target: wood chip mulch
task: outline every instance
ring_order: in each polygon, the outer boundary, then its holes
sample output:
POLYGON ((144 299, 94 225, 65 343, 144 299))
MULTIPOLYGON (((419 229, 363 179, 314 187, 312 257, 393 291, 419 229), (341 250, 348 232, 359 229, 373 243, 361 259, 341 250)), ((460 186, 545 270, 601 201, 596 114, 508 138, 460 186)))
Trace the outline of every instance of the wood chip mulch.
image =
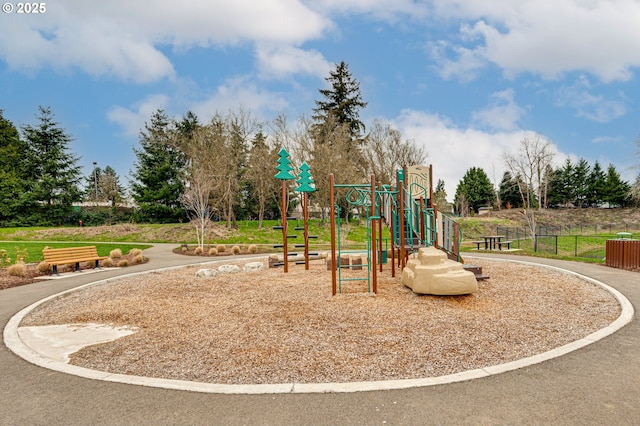
POLYGON ((288 275, 277 269, 195 278, 196 268, 149 274, 113 281, 51 301, 25 318, 23 326, 92 322, 137 327, 139 332, 113 342, 88 347, 72 355, 71 364, 115 373, 215 383, 234 384, 342 382, 433 377, 494 365, 541 353, 584 337, 614 321, 621 312, 613 295, 591 283, 561 272, 531 266, 483 260, 475 261, 491 279, 479 283, 479 291, 472 295, 449 297, 416 295, 400 283, 399 277, 391 278, 389 265, 379 278, 378 295, 367 294, 366 281, 343 282, 343 293, 331 297, 331 276, 323 261, 314 261, 309 272, 301 265, 291 265, 288 275))

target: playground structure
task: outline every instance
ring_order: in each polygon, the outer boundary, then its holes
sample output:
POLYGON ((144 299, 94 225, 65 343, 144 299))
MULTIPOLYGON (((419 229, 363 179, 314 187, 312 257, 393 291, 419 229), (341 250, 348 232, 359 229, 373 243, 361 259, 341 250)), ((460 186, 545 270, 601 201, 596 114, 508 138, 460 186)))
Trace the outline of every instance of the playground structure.
MULTIPOLYGON (((403 283, 418 293, 441 294, 465 294, 478 290, 474 272, 465 271, 460 263, 459 247, 461 238, 460 227, 447 216, 438 214, 437 207, 433 205, 432 166, 422 166, 418 165, 396 170, 397 187, 377 183, 373 174, 368 184, 344 184, 335 182, 333 174, 329 175, 331 242, 330 268, 332 272, 332 294, 342 293, 343 282, 352 281, 367 281, 367 292, 377 293, 377 275, 387 261, 389 245, 391 253, 391 276, 395 277, 396 262, 403 274, 403 283), (350 265, 343 256, 341 232, 342 208, 348 213, 355 209, 365 218, 367 229, 366 263, 359 255, 356 264, 350 265), (343 276, 343 270, 347 268, 367 271, 362 277, 343 276), (410 254, 429 247, 442 250, 421 251, 417 259, 408 260, 410 254), (391 237, 385 241, 383 237, 383 223, 387 226, 391 237), (422 283, 426 280, 439 282, 422 283)), ((290 256, 296 256, 296 263, 305 264, 305 269, 309 269, 310 256, 318 254, 309 252, 309 239, 317 238, 308 234, 309 204, 308 193, 315 190, 309 167, 306 163, 301 164, 295 192, 302 193, 302 206, 303 226, 294 229, 304 232, 304 244, 295 244, 295 248, 304 248, 303 261, 297 253, 289 253, 288 239, 298 238, 288 232, 288 218, 289 192, 287 181, 296 179, 287 151, 283 148, 278 152, 279 157, 276 178, 282 181, 281 205, 282 217, 281 225, 273 227, 282 231, 283 242, 273 247, 283 249, 283 259, 272 262, 269 266, 282 266, 287 274, 290 256)))
MULTIPOLYGON (((289 201, 288 202, 289 195, 287 181, 296 179, 295 175, 292 174, 293 168, 289 159, 290 155, 283 147, 278 154, 279 156, 278 165, 275 169, 279 171, 274 177, 282 181, 281 200, 281 206, 282 216, 281 225, 272 228, 282 230, 283 239, 283 243, 274 245, 274 248, 283 248, 283 260, 280 262, 275 262, 270 266, 283 266, 284 272, 287 273, 290 256, 297 256, 299 253, 289 253, 288 246, 288 240, 297 237, 288 233, 288 221, 295 218, 287 217, 289 201)), ((296 260, 296 264, 305 264, 305 269, 309 270, 309 264, 310 256, 319 254, 309 252, 309 240, 317 238, 316 236, 309 235, 308 228, 308 222, 309 218, 308 209, 308 193, 315 191, 314 183, 309 167, 305 161, 300 167, 300 172, 297 180, 298 186, 295 191, 303 194, 302 199, 303 227, 295 227, 295 231, 303 231, 304 244, 295 244, 295 248, 304 248, 304 260, 296 260)))
POLYGON ((478 290, 475 274, 464 269, 463 265, 455 261, 448 259, 446 253, 432 246, 419 249, 417 257, 408 261, 406 266, 403 270, 402 277, 402 283, 416 293, 422 294, 443 295, 459 295, 472 293, 478 290))
POLYGON ((333 174, 329 175, 330 194, 332 294, 341 293, 343 283, 356 280, 367 281, 367 291, 377 293, 377 271, 382 272, 387 252, 384 246, 383 223, 388 227, 391 237, 391 276, 395 277, 396 262, 401 271, 405 270, 410 254, 423 248, 432 247, 439 250, 418 258, 436 272, 432 274, 413 273, 417 270, 425 269, 411 260, 410 270, 415 271, 403 278, 403 283, 417 292, 437 294, 428 289, 437 289, 438 294, 465 294, 478 290, 474 273, 465 271, 460 263, 459 249, 461 237, 459 225, 446 215, 438 214, 437 207, 432 204, 432 166, 406 166, 396 173, 397 187, 377 184, 373 175, 369 184, 336 184, 333 174), (339 205, 341 201, 349 210, 355 208, 365 215, 367 230, 366 262, 361 265, 367 276, 360 277, 343 277, 342 270, 353 266, 341 263, 343 252, 340 233, 342 216, 339 205), (412 283, 416 277, 419 281, 436 279, 442 283, 431 286, 412 283), (343 199, 336 199, 336 191, 344 192, 343 199), (435 254, 431 261, 425 258, 435 254))

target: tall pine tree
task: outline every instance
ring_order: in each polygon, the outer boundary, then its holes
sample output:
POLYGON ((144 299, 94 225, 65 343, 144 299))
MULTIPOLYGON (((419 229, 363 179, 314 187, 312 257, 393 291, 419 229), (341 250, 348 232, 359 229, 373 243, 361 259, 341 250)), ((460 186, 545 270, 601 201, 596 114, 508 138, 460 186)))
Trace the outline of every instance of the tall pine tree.
POLYGON ((629 202, 630 186, 626 181, 622 180, 614 165, 610 164, 607 170, 606 181, 604 186, 605 190, 603 200, 608 203, 610 207, 617 207, 626 206, 629 202))
POLYGON ((38 125, 27 125, 23 127, 23 134, 28 147, 25 163, 28 167, 31 178, 28 182, 26 191, 21 198, 28 215, 26 219, 29 223, 44 225, 60 225, 69 220, 72 212, 72 203, 81 201, 82 195, 79 185, 81 178, 78 158, 68 149, 72 139, 70 135, 54 121, 53 113, 49 107, 39 107, 38 125))
POLYGON ((175 140, 176 135, 175 128, 164 111, 158 110, 152 114, 150 123, 145 124, 145 129, 140 134, 140 149, 134 149, 137 160, 134 171, 132 171, 131 192, 132 197, 138 205, 137 220, 158 223, 180 222, 187 218, 180 202, 180 197, 184 191, 184 171, 186 164, 185 156, 176 146, 175 140))
POLYGON ((25 182, 29 177, 28 170, 25 163, 24 158, 27 153, 28 148, 25 142, 21 139, 18 131, 12 122, 3 117, 3 111, 0 109, 0 226, 14 225, 18 225, 22 224, 20 206, 19 202, 21 194, 25 193, 25 182))
POLYGON ((350 134, 352 141, 358 144, 362 142, 365 129, 365 125, 360 119, 360 110, 366 107, 367 103, 363 101, 359 83, 351 74, 346 63, 342 60, 325 80, 332 86, 328 89, 320 89, 319 91, 324 99, 316 101, 316 108, 313 109, 314 114, 312 117, 316 124, 320 126, 324 126, 328 123, 334 123, 334 125, 346 125, 350 134))
POLYGON ((520 193, 517 179, 512 176, 511 172, 505 171, 502 179, 499 185, 500 202, 504 208, 515 208, 523 206, 522 197, 520 193))
POLYGON ((468 204, 469 208, 477 212, 480 207, 492 205, 495 198, 495 191, 493 185, 482 168, 472 167, 465 174, 456 189, 456 197, 455 195, 456 204, 460 204, 461 200, 465 200, 468 204))

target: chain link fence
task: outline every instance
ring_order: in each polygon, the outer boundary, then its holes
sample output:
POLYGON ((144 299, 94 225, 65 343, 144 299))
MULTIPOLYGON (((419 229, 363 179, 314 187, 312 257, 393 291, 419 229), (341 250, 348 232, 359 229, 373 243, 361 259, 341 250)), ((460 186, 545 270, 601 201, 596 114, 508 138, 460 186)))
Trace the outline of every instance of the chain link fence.
POLYGON ((506 227, 496 227, 496 235, 502 235, 504 239, 512 241, 511 247, 539 253, 587 259, 604 259, 606 255, 606 241, 608 240, 620 238, 619 232, 625 232, 625 238, 630 238, 634 235, 630 231, 640 229, 640 226, 636 227, 632 226, 620 227, 612 224, 605 226, 590 226, 577 227, 541 226, 537 228, 537 232, 533 240, 524 228, 506 227), (574 232, 581 230, 582 234, 574 232), (574 233, 568 233, 571 229, 574 233))

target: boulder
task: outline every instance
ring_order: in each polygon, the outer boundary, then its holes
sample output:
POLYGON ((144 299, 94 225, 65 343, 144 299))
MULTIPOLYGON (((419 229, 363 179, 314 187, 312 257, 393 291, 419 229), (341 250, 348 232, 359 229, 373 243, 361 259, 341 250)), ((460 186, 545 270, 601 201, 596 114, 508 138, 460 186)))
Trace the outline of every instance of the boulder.
POLYGON ((214 269, 201 269, 197 271, 195 275, 197 277, 209 277, 217 275, 218 271, 214 269))
POLYGON ((478 290, 477 281, 473 272, 465 271, 462 264, 448 259, 445 253, 433 247, 428 247, 424 248, 420 248, 417 257, 409 260, 402 273, 402 283, 418 294, 447 295, 460 295, 473 293, 478 290))
POLYGON ((251 262, 244 265, 243 269, 245 272, 252 271, 264 270, 264 264, 261 262, 251 262))
POLYGON ((236 265, 221 265, 218 269, 218 273, 224 274, 225 273, 238 273, 242 271, 240 267, 236 265))

